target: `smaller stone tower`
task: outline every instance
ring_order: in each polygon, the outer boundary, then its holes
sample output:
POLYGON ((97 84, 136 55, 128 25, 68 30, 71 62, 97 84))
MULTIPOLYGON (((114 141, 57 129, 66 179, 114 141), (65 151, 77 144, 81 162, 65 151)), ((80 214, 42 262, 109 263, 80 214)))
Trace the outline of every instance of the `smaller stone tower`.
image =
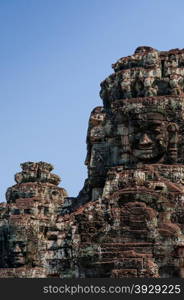
POLYGON ((59 212, 67 195, 66 190, 57 186, 60 182, 60 177, 51 173, 53 165, 43 162, 34 163, 34 162, 21 163, 22 171, 15 176, 16 185, 8 188, 6 195, 7 203, 7 208, 3 210, 3 223, 1 229, 0 242, 4 255, 1 262, 2 267, 7 267, 0 270, 0 277, 46 277, 49 275, 55 274, 56 270, 52 268, 52 260, 57 242, 57 236, 58 232, 56 228, 56 220, 59 212))

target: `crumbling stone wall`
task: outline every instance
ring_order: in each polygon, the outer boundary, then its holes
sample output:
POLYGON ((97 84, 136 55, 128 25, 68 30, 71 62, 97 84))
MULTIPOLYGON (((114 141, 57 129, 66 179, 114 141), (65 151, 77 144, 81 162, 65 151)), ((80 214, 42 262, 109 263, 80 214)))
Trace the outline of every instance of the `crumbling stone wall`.
POLYGON ((0 204, 0 277, 58 277, 62 278, 111 277, 115 278, 126 277, 184 277, 184 271, 184 117, 184 50, 175 49, 168 51, 158 51, 150 47, 138 47, 133 55, 120 59, 113 65, 114 73, 101 83, 100 95, 103 101, 103 107, 95 107, 90 116, 87 137, 87 154, 85 162, 88 169, 88 176, 77 198, 68 197, 64 189, 58 187, 59 177, 51 173, 52 165, 43 162, 22 164, 22 172, 16 174, 15 179, 17 184, 7 190, 7 204, 0 204))

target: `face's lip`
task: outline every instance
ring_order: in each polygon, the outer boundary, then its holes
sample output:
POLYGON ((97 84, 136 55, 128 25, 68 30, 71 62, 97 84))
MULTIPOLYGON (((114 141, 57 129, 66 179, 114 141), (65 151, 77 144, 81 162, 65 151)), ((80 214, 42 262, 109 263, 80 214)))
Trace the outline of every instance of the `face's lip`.
POLYGON ((154 150, 151 146, 151 149, 149 146, 149 148, 138 146, 140 147, 136 148, 136 150, 141 150, 146 152, 150 152, 154 150))
POLYGON ((20 264, 24 263, 24 257, 22 256, 17 256, 19 257, 14 257, 13 260, 14 262, 19 264, 20 262, 20 264))
POLYGON ((23 257, 23 255, 20 251, 20 253, 13 253, 14 257, 23 257))

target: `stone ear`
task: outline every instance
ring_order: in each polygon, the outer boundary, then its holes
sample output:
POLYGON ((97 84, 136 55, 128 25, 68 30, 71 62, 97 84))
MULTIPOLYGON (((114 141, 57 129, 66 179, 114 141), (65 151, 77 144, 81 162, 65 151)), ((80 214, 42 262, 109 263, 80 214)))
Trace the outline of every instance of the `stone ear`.
POLYGON ((178 128, 177 124, 173 123, 170 123, 167 128, 169 134, 168 145, 168 155, 169 161, 173 162, 177 162, 177 157, 178 145, 178 128))
POLYGON ((167 128, 169 132, 174 132, 178 131, 178 125, 175 123, 169 123, 169 124, 167 128))
POLYGON ((177 144, 178 140, 178 128, 177 124, 173 123, 170 123, 167 128, 167 129, 169 133, 169 143, 172 144, 177 144))

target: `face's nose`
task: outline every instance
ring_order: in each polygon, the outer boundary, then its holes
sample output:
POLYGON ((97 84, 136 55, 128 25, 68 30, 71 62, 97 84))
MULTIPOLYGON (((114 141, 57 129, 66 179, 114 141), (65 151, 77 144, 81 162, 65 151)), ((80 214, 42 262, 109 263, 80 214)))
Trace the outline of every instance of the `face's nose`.
POLYGON ((141 136, 141 137, 139 141, 139 145, 144 147, 147 146, 151 146, 152 145, 152 141, 150 137, 145 133, 141 136))
POLYGON ((20 249, 19 245, 16 245, 13 250, 14 253, 20 253, 21 251, 21 247, 20 249))

